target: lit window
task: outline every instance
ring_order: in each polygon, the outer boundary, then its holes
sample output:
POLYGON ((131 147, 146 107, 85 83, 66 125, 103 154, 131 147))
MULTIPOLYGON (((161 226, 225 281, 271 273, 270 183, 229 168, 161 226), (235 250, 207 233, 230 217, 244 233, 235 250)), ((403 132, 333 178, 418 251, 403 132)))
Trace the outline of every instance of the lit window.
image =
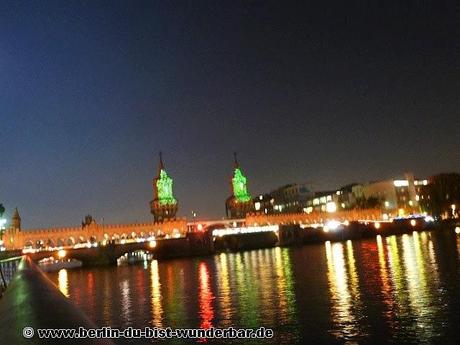
POLYGON ((408 186, 409 184, 407 180, 394 180, 394 185, 395 187, 399 187, 408 186))

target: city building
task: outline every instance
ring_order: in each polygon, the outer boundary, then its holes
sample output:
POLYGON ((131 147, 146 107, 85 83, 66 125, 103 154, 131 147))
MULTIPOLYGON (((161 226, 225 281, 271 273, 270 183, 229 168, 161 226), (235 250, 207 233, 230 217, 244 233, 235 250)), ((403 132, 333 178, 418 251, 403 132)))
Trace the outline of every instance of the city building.
POLYGON ((419 201, 423 196, 423 187, 428 184, 428 180, 415 179, 412 173, 407 173, 402 178, 383 180, 361 184, 352 183, 335 190, 313 192, 306 184, 288 184, 273 191, 269 194, 262 195, 254 199, 258 213, 285 213, 299 213, 326 212, 330 213, 355 209, 380 209, 390 217, 400 216, 421 213, 419 201))
POLYGON ((308 199, 305 206, 301 211, 307 213, 312 213, 313 211, 324 212, 330 212, 328 213, 336 212, 338 207, 337 208, 339 193, 338 195, 339 191, 323 191, 319 192, 315 192, 312 197, 308 199))
POLYGON ((307 201, 313 194, 310 187, 306 182, 301 184, 288 184, 280 187, 270 192, 271 197, 273 200, 273 212, 278 213, 300 213, 306 205, 307 201))
POLYGON ((342 187, 337 191, 336 192, 337 198, 336 196, 337 208, 341 210, 345 210, 352 209, 356 207, 356 197, 354 193, 353 192, 353 188, 357 188, 355 187, 359 185, 356 183, 352 183, 342 187))
POLYGON ((265 193, 267 194, 261 194, 255 198, 253 199, 254 203, 255 212, 259 214, 272 214, 274 210, 274 199, 271 194, 265 193))
POLYGON ((359 208, 365 208, 378 207, 385 211, 388 215, 399 216, 420 213, 419 198, 417 193, 423 184, 427 184, 427 180, 415 180, 412 173, 406 173, 403 178, 383 180, 359 185, 352 186, 352 192, 355 198, 355 206, 359 208))

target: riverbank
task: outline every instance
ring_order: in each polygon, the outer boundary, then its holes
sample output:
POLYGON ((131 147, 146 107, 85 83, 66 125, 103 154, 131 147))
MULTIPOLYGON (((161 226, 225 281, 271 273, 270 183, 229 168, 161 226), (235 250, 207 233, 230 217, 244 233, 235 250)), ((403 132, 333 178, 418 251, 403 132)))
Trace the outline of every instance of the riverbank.
MULTIPOLYGON (((7 288, 5 293, 0 300, 0 333, 2 337, 2 343, 9 344, 45 344, 62 344, 83 343, 77 339, 67 339, 63 338, 50 340, 45 338, 41 339, 33 332, 38 329, 52 329, 56 328, 67 329, 77 329, 81 327, 88 329, 97 327, 70 299, 66 298, 46 276, 41 269, 26 256, 21 259, 18 269, 7 288)), ((107 339, 101 339, 85 338, 84 344, 113 345, 113 342, 107 339)))

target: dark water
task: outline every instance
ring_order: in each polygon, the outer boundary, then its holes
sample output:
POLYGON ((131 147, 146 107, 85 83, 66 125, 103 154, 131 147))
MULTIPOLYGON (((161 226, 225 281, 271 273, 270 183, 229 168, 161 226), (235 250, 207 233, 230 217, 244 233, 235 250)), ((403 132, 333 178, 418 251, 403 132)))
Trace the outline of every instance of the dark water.
POLYGON ((276 344, 307 343, 312 344, 351 343, 405 343, 409 344, 460 343, 460 264, 459 260, 460 238, 449 232, 434 233, 425 232, 385 238, 378 237, 368 240, 310 245, 297 248, 276 248, 218 255, 209 257, 166 261, 151 261, 135 265, 72 270, 49 274, 54 282, 100 326, 125 327, 130 326, 142 328, 146 326, 171 327, 242 327, 255 328, 263 326, 275 329, 275 338, 257 343, 276 344))

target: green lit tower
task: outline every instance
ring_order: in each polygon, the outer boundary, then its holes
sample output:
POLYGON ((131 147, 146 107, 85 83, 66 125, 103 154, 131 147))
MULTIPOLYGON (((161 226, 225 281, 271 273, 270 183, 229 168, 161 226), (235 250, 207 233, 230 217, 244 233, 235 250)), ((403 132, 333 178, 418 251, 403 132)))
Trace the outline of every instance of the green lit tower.
POLYGON ((174 219, 176 215, 178 208, 178 201, 174 198, 173 193, 173 179, 169 176, 165 170, 161 152, 160 152, 158 173, 156 178, 153 179, 153 183, 154 199, 150 203, 151 213, 153 214, 155 222, 161 222, 165 220, 174 219))
POLYGON ((232 195, 226 199, 226 213, 228 218, 244 218, 248 212, 254 212, 254 205, 250 194, 247 188, 247 179, 244 175, 239 165, 237 158, 236 153, 234 153, 234 171, 233 175, 231 179, 231 187, 232 195))

